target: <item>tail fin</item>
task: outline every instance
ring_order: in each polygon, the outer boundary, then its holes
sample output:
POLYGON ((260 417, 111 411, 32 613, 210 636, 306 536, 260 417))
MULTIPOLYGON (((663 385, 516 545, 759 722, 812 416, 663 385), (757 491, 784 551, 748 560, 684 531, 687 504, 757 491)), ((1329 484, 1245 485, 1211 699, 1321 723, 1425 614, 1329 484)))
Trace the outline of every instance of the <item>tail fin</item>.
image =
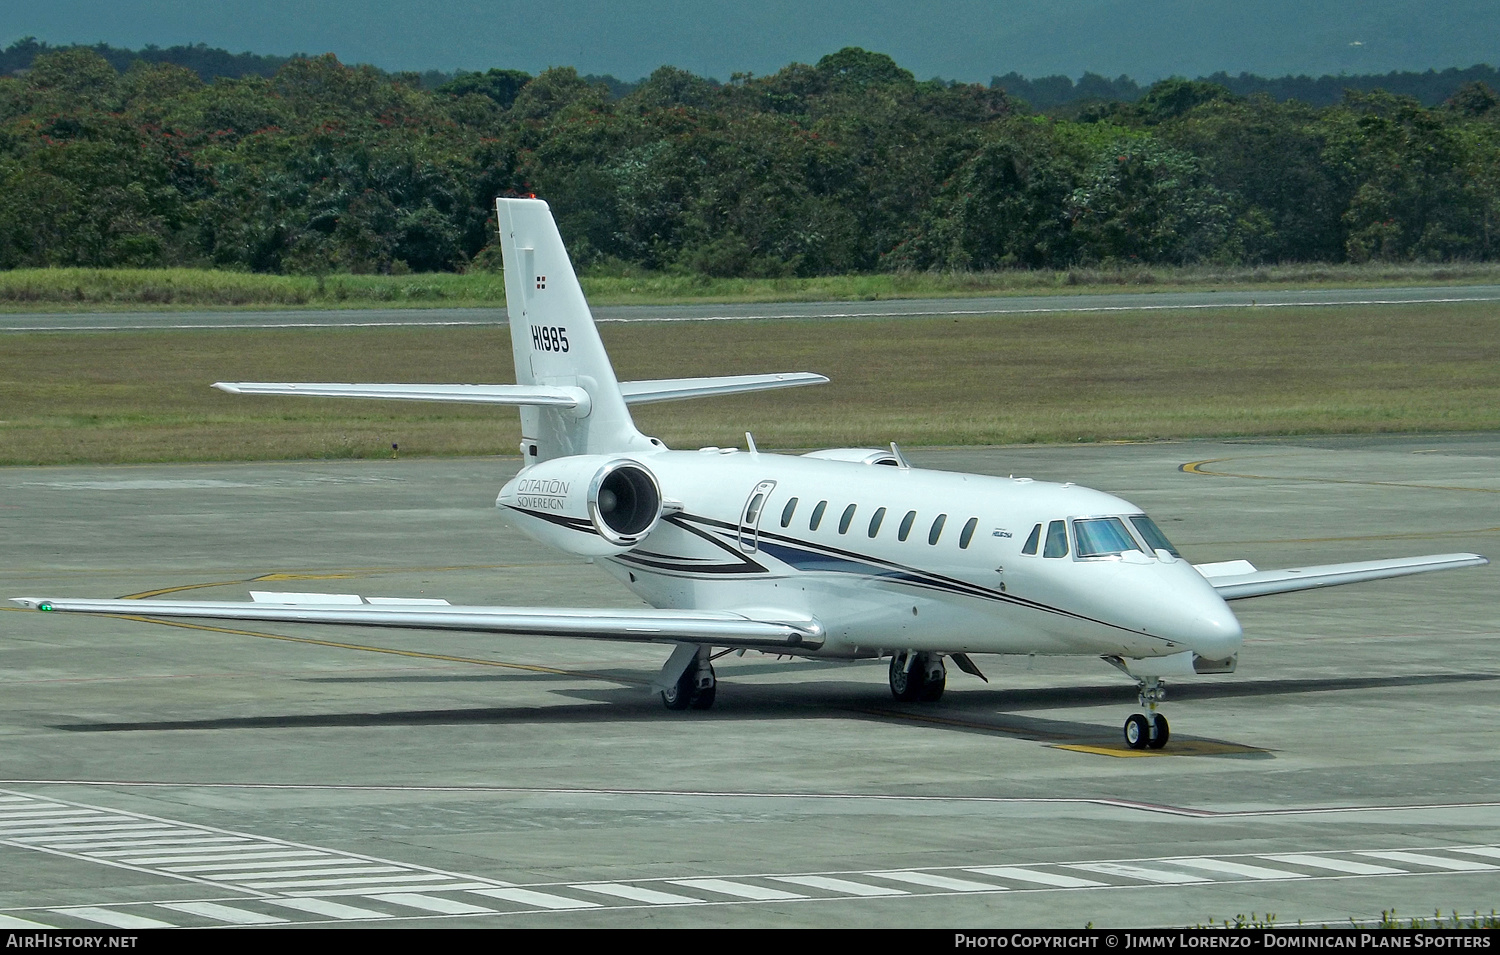
POLYGON ((577 387, 588 393, 587 414, 580 418, 575 411, 537 406, 522 406, 522 458, 527 464, 567 455, 655 449, 663 446, 637 431, 547 203, 536 199, 499 198, 496 202, 517 384, 522 385, 577 387))

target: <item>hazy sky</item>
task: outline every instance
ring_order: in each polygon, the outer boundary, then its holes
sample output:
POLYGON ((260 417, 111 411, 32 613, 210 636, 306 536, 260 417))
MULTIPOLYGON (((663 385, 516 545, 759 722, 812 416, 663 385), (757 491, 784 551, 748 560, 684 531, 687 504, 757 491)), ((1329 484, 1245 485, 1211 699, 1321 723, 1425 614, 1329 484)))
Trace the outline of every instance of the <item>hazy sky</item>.
POLYGON ((536 72, 553 64, 635 80, 664 63, 724 80, 733 72, 769 73, 792 61, 811 62, 846 45, 887 53, 918 76, 981 81, 1014 70, 1029 76, 1093 72, 1149 80, 1168 75, 1250 71, 1262 74, 1364 72, 1500 64, 1500 0, 820 0, 766 0, 736 4, 681 0, 235 0, 0 0, 0 47, 29 34, 53 44, 105 42, 122 47, 195 43, 266 54, 333 52, 346 62, 368 62, 387 69, 481 69, 497 66, 536 72))

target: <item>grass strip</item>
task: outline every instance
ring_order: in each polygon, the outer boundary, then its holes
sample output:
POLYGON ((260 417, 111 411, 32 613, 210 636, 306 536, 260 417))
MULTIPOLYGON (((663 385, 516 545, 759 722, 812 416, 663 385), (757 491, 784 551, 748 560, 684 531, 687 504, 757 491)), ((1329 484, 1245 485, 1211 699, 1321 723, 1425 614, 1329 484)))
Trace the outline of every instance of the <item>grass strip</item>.
MULTIPOLYGON (((765 449, 884 444, 892 439, 911 446, 1078 442, 1226 436, 1500 429, 1500 311, 1492 302, 1407 306, 1095 313, 985 318, 606 325, 600 329, 622 379, 806 370, 827 373, 834 382, 817 388, 642 406, 634 410, 640 427, 676 448, 740 444, 749 429, 765 449)), ((508 332, 505 328, 366 328, 9 334, 0 340, 0 465, 375 457, 391 455, 479 455, 516 452, 518 417, 509 409, 400 402, 231 396, 208 388, 214 380, 450 382, 513 381, 508 332)))
MULTIPOLYGON (((703 276, 655 274, 586 275, 582 281, 591 302, 598 305, 865 300, 1027 294, 1113 292, 1121 289, 1170 291, 1500 283, 1500 263, 1298 265, 1257 267, 1143 267, 973 273, 897 273, 778 279, 716 279, 703 276)), ((0 271, 0 311, 154 310, 214 307, 287 309, 310 308, 497 307, 504 305, 503 274, 483 272, 464 274, 284 276, 197 269, 99 269, 61 268, 0 271)))

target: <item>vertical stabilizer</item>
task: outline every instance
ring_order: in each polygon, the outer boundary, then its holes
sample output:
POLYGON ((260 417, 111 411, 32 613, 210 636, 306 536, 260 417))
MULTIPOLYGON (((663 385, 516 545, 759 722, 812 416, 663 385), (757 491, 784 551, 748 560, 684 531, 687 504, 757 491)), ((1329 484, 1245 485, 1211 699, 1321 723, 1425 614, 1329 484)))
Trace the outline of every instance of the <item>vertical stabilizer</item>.
POLYGON ((498 198, 496 205, 505 273, 506 297, 518 385, 577 386, 589 394, 588 406, 575 411, 541 407, 521 408, 523 438, 522 457, 527 464, 567 455, 655 449, 662 446, 641 434, 635 427, 548 205, 542 200, 498 198))

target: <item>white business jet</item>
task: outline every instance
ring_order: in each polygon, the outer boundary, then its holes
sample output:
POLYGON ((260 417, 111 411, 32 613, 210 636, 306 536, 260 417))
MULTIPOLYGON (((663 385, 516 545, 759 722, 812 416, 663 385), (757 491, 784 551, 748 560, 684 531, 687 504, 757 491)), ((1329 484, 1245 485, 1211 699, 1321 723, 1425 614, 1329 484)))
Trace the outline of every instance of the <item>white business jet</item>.
POLYGON ((809 373, 617 382, 548 206, 542 200, 501 198, 497 204, 517 384, 494 385, 218 383, 230 393, 493 403, 521 407, 523 468, 499 493, 501 515, 536 540, 573 555, 595 559, 655 610, 455 606, 442 601, 326 594, 253 593, 253 602, 21 598, 17 602, 36 609, 544 635, 659 643, 674 648, 654 684, 668 709, 708 709, 715 699, 715 654, 751 650, 842 660, 888 657, 890 691, 901 701, 934 703, 946 687, 945 659, 982 680, 973 653, 1099 656, 1138 682, 1140 709, 1124 723, 1129 746, 1161 748, 1169 738, 1168 722, 1158 711, 1165 677, 1234 671, 1243 631, 1225 601, 1488 563, 1482 556, 1460 553, 1262 572, 1244 561, 1192 566, 1141 509, 1117 497, 1079 486, 912 468, 897 449, 835 449, 795 457, 726 447, 675 452, 637 430, 628 411, 631 404, 816 384, 828 379, 809 373))

